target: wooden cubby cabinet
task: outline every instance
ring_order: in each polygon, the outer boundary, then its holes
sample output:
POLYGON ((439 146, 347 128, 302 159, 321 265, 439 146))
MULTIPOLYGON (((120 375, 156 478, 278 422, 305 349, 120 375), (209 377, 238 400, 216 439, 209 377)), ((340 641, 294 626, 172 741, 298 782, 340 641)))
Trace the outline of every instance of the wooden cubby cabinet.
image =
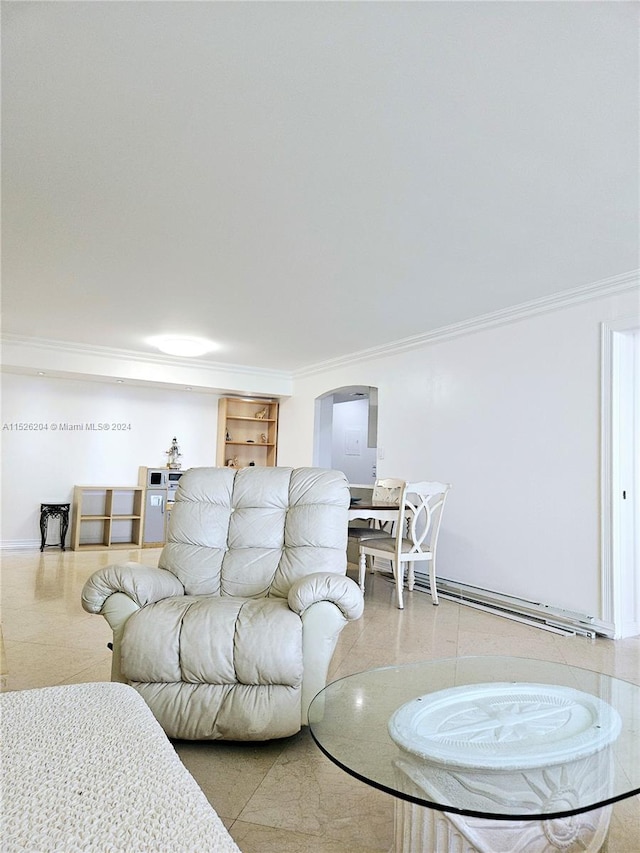
POLYGON ((252 463, 257 466, 268 467, 277 466, 278 401, 270 399, 230 397, 219 398, 218 407, 218 432, 216 462, 217 466, 227 466, 230 460, 237 459, 237 467, 247 467, 252 463))
POLYGON ((143 520, 143 488, 130 486, 75 486, 73 500, 72 535, 72 550, 95 550, 111 548, 142 548, 143 520))

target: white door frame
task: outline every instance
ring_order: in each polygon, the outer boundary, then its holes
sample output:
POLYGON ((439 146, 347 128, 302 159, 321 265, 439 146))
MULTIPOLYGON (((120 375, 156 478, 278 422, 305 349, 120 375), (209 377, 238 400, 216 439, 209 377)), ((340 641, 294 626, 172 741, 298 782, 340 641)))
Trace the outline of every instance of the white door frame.
POLYGON ((640 393, 635 387, 639 380, 634 365, 634 332, 640 329, 640 314, 601 324, 601 578, 602 618, 609 626, 615 639, 640 634, 640 585, 638 578, 637 554, 638 520, 640 501, 636 491, 638 484, 637 466, 640 454, 640 440, 637 436, 638 426, 633 424, 634 395, 640 393))

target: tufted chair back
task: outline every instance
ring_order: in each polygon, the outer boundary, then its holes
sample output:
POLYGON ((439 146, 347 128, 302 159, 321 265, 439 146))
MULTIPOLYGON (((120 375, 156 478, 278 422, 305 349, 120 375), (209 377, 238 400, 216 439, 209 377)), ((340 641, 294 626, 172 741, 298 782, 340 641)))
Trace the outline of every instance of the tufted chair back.
POLYGON ((221 468, 194 468, 182 475, 171 515, 167 542, 157 565, 173 574, 182 582, 186 595, 206 595, 286 598, 293 583, 311 571, 344 574, 346 570, 346 536, 345 511, 350 499, 347 481, 339 472, 314 468, 269 468, 252 467, 243 469, 221 468))

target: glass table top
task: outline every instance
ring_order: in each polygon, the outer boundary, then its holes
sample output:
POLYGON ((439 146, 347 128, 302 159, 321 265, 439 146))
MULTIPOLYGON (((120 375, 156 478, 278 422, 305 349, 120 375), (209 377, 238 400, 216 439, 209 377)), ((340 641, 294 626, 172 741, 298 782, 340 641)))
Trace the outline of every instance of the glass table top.
POLYGON ((481 656, 436 660, 377 669, 351 675, 331 683, 314 698, 309 710, 310 731, 318 747, 339 767, 368 784, 406 800, 447 812, 496 819, 539 820, 565 817, 594 809, 640 792, 640 686, 607 675, 564 664, 510 657, 481 656))

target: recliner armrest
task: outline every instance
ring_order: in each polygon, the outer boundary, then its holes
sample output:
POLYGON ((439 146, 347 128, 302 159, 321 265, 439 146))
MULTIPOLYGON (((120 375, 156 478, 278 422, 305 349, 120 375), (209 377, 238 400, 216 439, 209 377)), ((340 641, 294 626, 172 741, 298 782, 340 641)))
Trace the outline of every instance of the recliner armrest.
POLYGON ((288 594, 288 606, 300 616, 309 607, 319 601, 328 601, 336 605, 341 611, 347 620, 354 620, 361 617, 364 607, 364 602, 362 594, 357 584, 352 580, 343 575, 324 572, 318 572, 303 577, 293 583, 288 594))
POLYGON ((140 607, 168 597, 184 595, 184 587, 177 577, 169 571, 132 562, 116 564, 105 567, 94 573, 85 583, 82 593, 82 606, 89 613, 100 613, 107 598, 115 593, 125 593, 140 607))

